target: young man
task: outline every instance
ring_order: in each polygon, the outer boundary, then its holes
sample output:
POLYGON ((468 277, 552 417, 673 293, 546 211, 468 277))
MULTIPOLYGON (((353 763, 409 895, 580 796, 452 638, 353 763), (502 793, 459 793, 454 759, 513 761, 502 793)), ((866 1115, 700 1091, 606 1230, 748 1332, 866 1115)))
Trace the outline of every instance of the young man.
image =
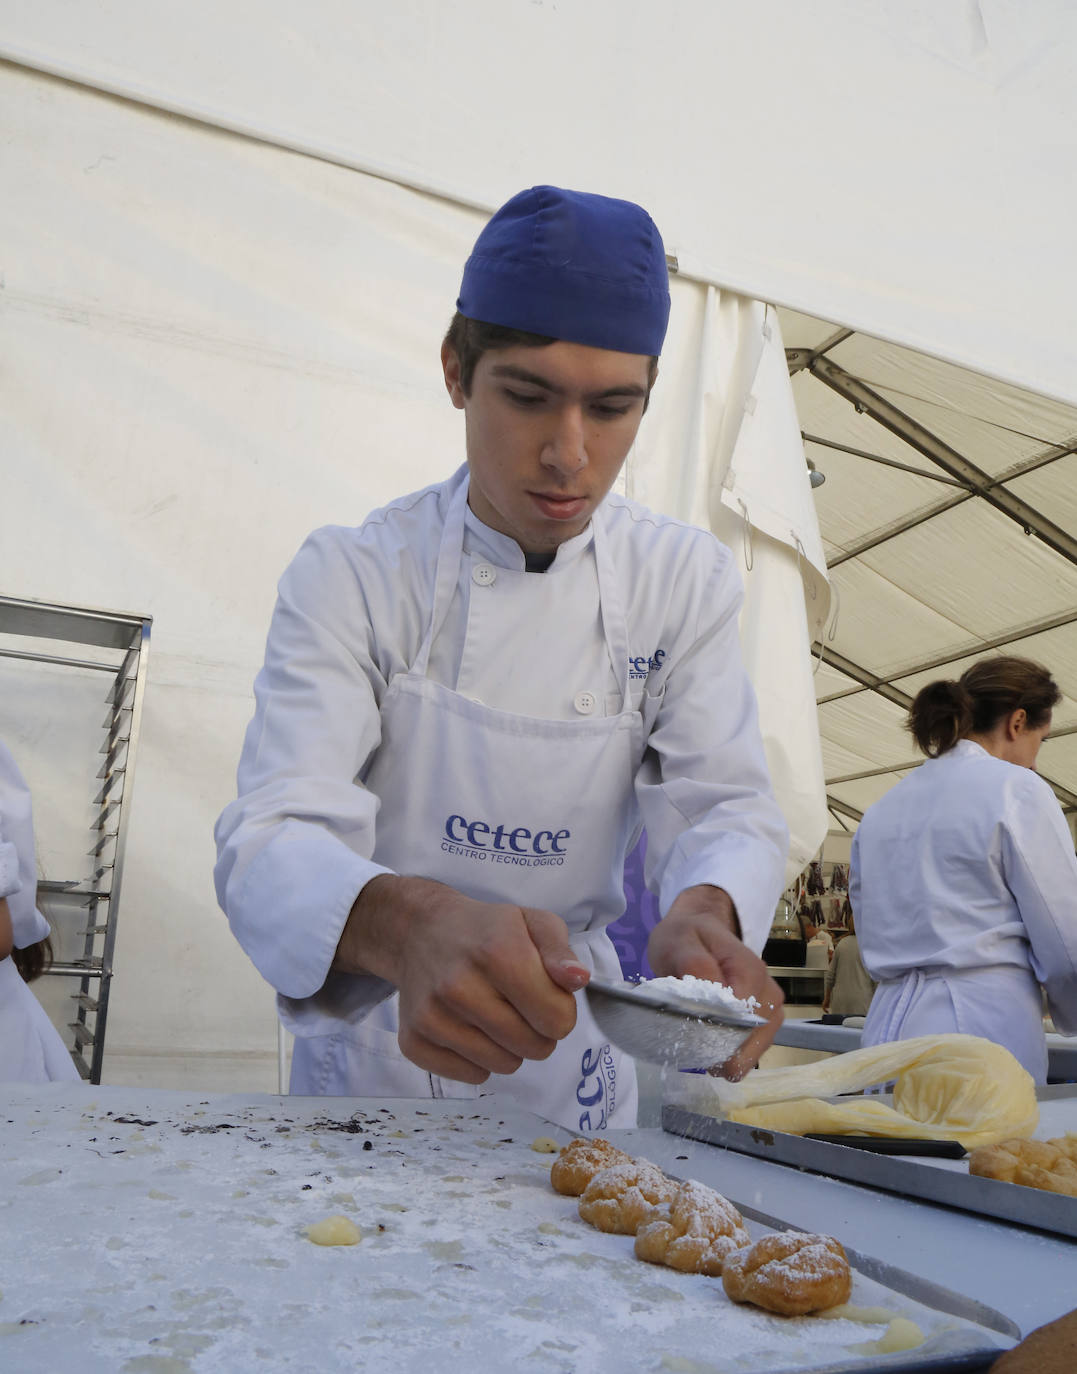
MULTIPOLYGON (((281 1017, 296 1035, 292 1092, 392 1096, 473 1095, 494 1089, 575 1130, 635 1123, 634 1068, 599 1032, 577 994, 591 976, 621 976, 605 926, 623 911, 622 865, 643 821, 649 834, 648 876, 665 914, 647 950, 655 973, 721 980, 780 1011, 781 995, 758 958, 782 884, 787 834, 769 785, 751 690, 740 664, 736 619, 742 592, 729 553, 712 536, 608 494, 640 427, 670 312, 665 254, 657 228, 636 204, 539 186, 513 197, 483 229, 465 269, 457 313, 441 350, 446 390, 465 420, 467 464, 447 481, 375 511, 360 529, 327 528, 312 535, 283 577, 239 771, 239 796, 218 821, 217 893, 239 940, 280 995, 281 1017)), ((737 1076, 751 1066, 774 1033, 768 1026, 726 1068, 737 1076)))

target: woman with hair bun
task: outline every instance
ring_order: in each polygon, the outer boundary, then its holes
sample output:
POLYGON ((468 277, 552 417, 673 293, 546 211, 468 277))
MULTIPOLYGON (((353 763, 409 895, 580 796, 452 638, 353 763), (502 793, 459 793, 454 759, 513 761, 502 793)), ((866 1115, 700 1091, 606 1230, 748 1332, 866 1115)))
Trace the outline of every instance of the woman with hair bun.
POLYGON ((1046 667, 1018 657, 993 657, 977 662, 957 680, 932 682, 920 691, 909 709, 908 727, 928 760, 865 812, 852 844, 850 889, 863 961, 877 987, 864 1028, 864 1045, 950 1032, 976 1034, 1006 1046, 1040 1084, 1046 1080, 1047 1058, 1042 1015, 1041 985, 1056 1027, 1065 1034, 1077 1034, 1077 864, 1073 841, 1052 790, 1033 770, 1061 693, 1046 667))

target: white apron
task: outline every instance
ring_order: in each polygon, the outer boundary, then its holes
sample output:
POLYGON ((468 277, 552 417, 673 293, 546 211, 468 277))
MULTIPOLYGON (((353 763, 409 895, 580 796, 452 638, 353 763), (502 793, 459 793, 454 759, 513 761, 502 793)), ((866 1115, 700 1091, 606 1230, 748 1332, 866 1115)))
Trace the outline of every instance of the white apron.
POLYGON ((1046 1083, 1048 1060, 1043 1024, 1041 988, 1030 970, 1008 965, 974 969, 912 970, 903 977, 878 983, 861 1033, 864 1046, 934 1034, 961 1033, 981 1036, 1007 1048, 1039 1084, 1046 1083))
MULTIPOLYGON (((610 658, 619 676, 620 708, 616 714, 552 721, 493 709, 427 679, 429 654, 458 584, 463 553, 467 482, 452 497, 440 546, 431 619, 411 669, 392 678, 381 705, 382 741, 362 782, 380 799, 374 860, 402 874, 436 879, 476 899, 552 910, 568 923, 573 951, 597 977, 621 978, 619 959, 604 928, 624 910, 622 864, 637 826, 633 785, 650 721, 630 706, 627 626, 599 511, 592 520, 602 625, 610 658)), ((634 1064, 606 1041, 577 993, 577 1025, 545 1061, 526 1061, 512 1076, 493 1075, 480 1087, 437 1078, 409 1062, 399 1052, 396 996, 336 1035, 296 1039, 291 1086, 294 1093, 416 1097, 478 1097, 494 1091, 574 1131, 635 1126, 637 1096, 634 1064)), ((489 565, 479 565, 469 616, 481 613, 482 579, 490 577, 489 565)), ((538 652, 538 629, 528 638, 525 631, 505 652, 538 652)), ((653 719, 659 698, 644 695, 644 710, 653 719)))

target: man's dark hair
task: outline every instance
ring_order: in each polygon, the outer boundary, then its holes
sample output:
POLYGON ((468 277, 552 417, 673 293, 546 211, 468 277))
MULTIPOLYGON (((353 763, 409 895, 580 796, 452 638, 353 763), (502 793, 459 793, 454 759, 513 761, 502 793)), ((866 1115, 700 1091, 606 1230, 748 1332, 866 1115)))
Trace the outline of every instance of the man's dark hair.
MULTIPOLYGON (((460 364, 460 384, 465 396, 469 396, 476 366, 484 353, 517 346, 540 348, 559 341, 553 337, 474 320, 456 311, 443 341, 453 349, 460 364)), ((648 381, 648 396, 644 402, 644 411, 649 400, 649 389, 653 386, 657 370, 658 356, 651 356, 648 381)))

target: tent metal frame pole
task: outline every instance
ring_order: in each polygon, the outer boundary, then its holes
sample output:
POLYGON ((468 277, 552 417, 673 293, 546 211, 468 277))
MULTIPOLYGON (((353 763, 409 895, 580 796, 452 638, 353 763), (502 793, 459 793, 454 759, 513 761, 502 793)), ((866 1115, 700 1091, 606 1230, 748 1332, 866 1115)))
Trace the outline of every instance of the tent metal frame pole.
MULTIPOLYGON (((829 560, 827 566, 829 570, 855 558, 924 523, 955 508, 979 493, 967 488, 962 495, 955 496, 918 512, 880 532, 866 536, 860 541, 829 560)), ((1038 470, 1060 459, 1077 453, 1077 444, 1058 449, 1052 449, 1008 470, 1005 474, 993 480, 993 486, 999 486, 1038 470)), ((802 438, 821 445, 838 449, 865 458, 873 457, 864 452, 802 434, 802 438)), ((962 485, 955 480, 922 473, 934 480, 953 481, 955 485, 962 485)))
MULTIPOLYGON (((817 707, 863 690, 875 692, 903 709, 907 709, 913 699, 908 694, 893 686, 888 678, 874 674, 830 648, 821 645, 816 648, 821 660, 854 680, 859 685, 855 689, 818 700, 817 707)), ((912 673, 918 669, 907 670, 912 673)))
POLYGON ((922 525, 972 499, 974 493, 966 492, 906 518, 882 532, 869 535, 839 554, 827 560, 827 567, 829 571, 848 561, 853 560, 903 534, 922 525))
MULTIPOLYGON (((859 685, 818 699, 818 706, 853 695, 863 690, 873 690, 879 685, 939 668, 975 654, 983 653, 1072 624, 1077 622, 1077 610, 1033 623, 991 639, 936 657, 907 666, 896 672, 886 675, 866 675, 871 681, 864 681, 854 676, 859 685)), ((846 671, 842 664, 848 662, 832 650, 817 644, 812 652, 840 671, 846 671)))
POLYGON ((955 478, 933 472, 877 454, 817 436, 801 431, 801 439, 805 442, 841 452, 896 469, 942 484, 958 487, 968 496, 977 494, 968 484, 955 478))
MULTIPOLYGON (((870 681, 855 679, 859 685, 818 699, 817 706, 854 695, 864 690, 874 690, 881 684, 889 684, 901 679, 939 668, 968 657, 1065 627, 1077 621, 1077 612, 1072 612, 1007 632, 1003 635, 949 652, 945 655, 918 662, 886 675, 869 675, 870 681)), ((842 665, 845 661, 833 651, 817 643, 813 648, 813 654, 822 655, 823 661, 844 672, 842 665)))
POLYGON ((916 759, 908 762, 890 765, 828 779, 828 785, 836 785, 863 780, 892 773, 909 772, 921 766, 924 761, 923 759, 916 759))
MULTIPOLYGON (((911 705, 913 698, 865 669, 831 650, 823 649, 824 660, 856 680, 864 687, 905 710, 911 705)), ((1041 773, 1043 780, 1051 786, 1064 810, 1069 812, 1077 809, 1077 795, 1059 783, 1041 773)), ((836 781, 827 779, 828 786, 836 781)), ((884 772, 896 771, 888 768, 884 772)))
POLYGON ((811 375, 850 402, 860 412, 868 415, 1016 523, 1028 534, 1034 534, 1049 547, 1077 566, 1077 539, 1042 515, 1038 510, 1009 490, 879 394, 829 359, 821 356, 813 359, 808 366, 811 375))
POLYGON ((854 335, 856 331, 852 328, 842 327, 826 339, 816 348, 789 348, 785 350, 788 369, 790 377, 803 370, 810 370, 812 363, 854 335))

